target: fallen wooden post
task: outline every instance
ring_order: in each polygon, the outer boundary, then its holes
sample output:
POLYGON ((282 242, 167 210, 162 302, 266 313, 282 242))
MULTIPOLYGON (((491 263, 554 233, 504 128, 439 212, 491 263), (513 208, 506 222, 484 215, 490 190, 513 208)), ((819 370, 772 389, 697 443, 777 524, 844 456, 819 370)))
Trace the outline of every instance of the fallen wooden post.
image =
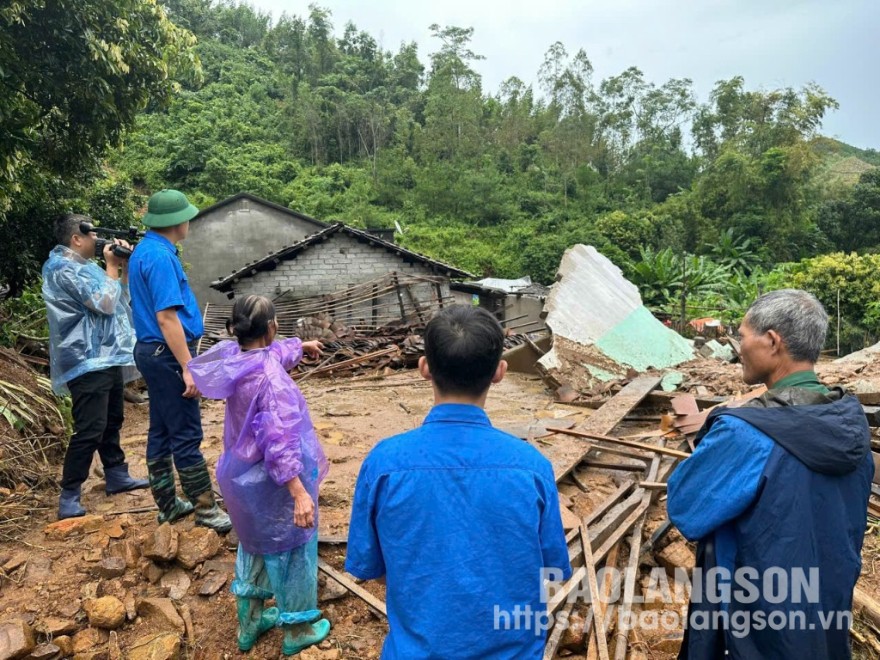
MULTIPOLYGON (((603 583, 600 592, 600 598, 599 602, 593 604, 593 619, 602 621, 604 627, 608 622, 607 613, 614 608, 608 602, 612 592, 613 582, 613 572, 610 570, 606 570, 603 576, 603 583)), ((587 660, 598 660, 599 650, 596 643, 597 637, 594 628, 587 639, 587 660)), ((614 546, 608 555, 605 562, 605 568, 616 569, 620 546, 619 544, 614 546)), ((606 646, 606 655, 608 651, 606 646)))
POLYGON ((615 437, 570 429, 554 428, 548 427, 547 430, 551 432, 569 435, 589 439, 603 441, 642 450, 648 451, 676 458, 685 459, 690 457, 689 453, 681 451, 634 441, 626 440, 615 437))
POLYGON ((371 594, 365 589, 334 569, 326 563, 323 559, 318 558, 318 568, 322 571, 329 577, 366 602, 371 608, 387 618, 387 611, 386 604, 371 594))
POLYGON ((601 610, 601 600, 596 571, 589 534, 586 525, 582 523, 580 530, 580 536, 584 554, 586 572, 590 590, 591 606, 594 612, 593 623, 593 628, 596 638, 600 660, 609 660, 609 656, 604 617, 596 615, 597 607, 601 610))
POLYGON ((667 484, 660 482, 652 482, 644 481, 637 484, 641 487, 647 490, 667 490, 667 484))

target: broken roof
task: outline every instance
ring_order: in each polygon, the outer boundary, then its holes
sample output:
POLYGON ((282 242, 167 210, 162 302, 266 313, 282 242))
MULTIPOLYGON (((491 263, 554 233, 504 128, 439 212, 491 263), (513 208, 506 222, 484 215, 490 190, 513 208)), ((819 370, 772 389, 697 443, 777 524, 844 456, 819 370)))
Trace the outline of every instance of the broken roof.
POLYGON ((280 262, 293 259, 312 246, 323 242, 340 232, 356 239, 397 254, 405 261, 422 263, 437 273, 452 278, 474 278, 472 274, 389 242, 365 231, 353 228, 342 223, 336 223, 292 245, 283 247, 278 251, 251 263, 212 283, 211 287, 222 292, 229 292, 235 283, 246 277, 251 277, 262 271, 274 270, 280 262))

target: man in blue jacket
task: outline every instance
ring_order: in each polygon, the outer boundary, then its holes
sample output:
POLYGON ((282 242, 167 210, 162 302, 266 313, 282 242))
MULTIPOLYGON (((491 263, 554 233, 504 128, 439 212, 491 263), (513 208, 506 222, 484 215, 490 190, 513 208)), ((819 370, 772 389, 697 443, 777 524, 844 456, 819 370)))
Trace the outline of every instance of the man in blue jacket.
POLYGON ((346 571, 362 579, 385 578, 389 627, 382 654, 383 659, 534 660, 542 659, 548 622, 546 603, 542 598, 543 568, 566 580, 571 572, 551 463, 529 444, 494 428, 483 409, 490 385, 502 381, 507 365, 502 359, 503 329, 487 310, 459 304, 445 309, 429 322, 425 332, 425 357, 420 358, 419 371, 433 386, 435 404, 420 428, 380 442, 364 460, 356 485, 346 557, 346 571))
POLYGON ((828 316, 816 298, 803 291, 789 289, 767 293, 751 305, 741 325, 743 378, 747 384, 765 383, 769 392, 737 409, 720 408, 713 412, 698 435, 696 451, 675 470, 668 484, 669 516, 686 538, 698 541, 697 560, 686 632, 680 658, 699 660, 724 657, 750 659, 851 658, 849 634, 853 590, 861 569, 861 552, 873 469, 868 425, 858 400, 837 388, 829 390, 818 381, 813 369, 825 340, 828 316))
POLYGON ((94 232, 81 233, 81 223, 93 221, 87 215, 67 214, 57 219, 55 227, 57 242, 42 270, 42 292, 46 306, 49 329, 50 371, 54 391, 58 394, 71 393, 74 431, 65 455, 58 512, 59 519, 83 516, 86 512, 81 503, 81 486, 87 477, 96 450, 105 470, 106 493, 111 494, 148 487, 148 482, 130 477, 124 451, 120 446, 120 433, 124 418, 124 368, 135 364, 132 353, 135 339, 131 324, 127 280, 127 261, 115 255, 109 243, 104 249, 105 269, 94 262, 97 238, 94 232))

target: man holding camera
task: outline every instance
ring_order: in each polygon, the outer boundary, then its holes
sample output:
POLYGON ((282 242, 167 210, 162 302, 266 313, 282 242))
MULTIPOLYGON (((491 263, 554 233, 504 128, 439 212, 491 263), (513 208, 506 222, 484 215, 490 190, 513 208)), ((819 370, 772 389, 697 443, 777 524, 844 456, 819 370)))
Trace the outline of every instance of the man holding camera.
POLYGON ((120 441, 120 432, 124 416, 124 386, 123 367, 134 365, 133 350, 136 340, 131 326, 127 278, 127 260, 114 254, 114 244, 130 249, 126 241, 117 241, 105 243, 102 255, 106 263, 105 270, 95 263, 97 237, 94 232, 82 233, 80 224, 92 222, 88 216, 67 213, 56 221, 56 238, 58 242, 42 269, 42 291, 47 310, 50 342, 50 369, 53 388, 57 394, 71 393, 74 430, 64 460, 58 515, 59 519, 81 516, 86 513, 80 502, 82 484, 87 478, 95 450, 99 453, 104 469, 107 495, 147 487, 149 482, 130 477, 120 441))

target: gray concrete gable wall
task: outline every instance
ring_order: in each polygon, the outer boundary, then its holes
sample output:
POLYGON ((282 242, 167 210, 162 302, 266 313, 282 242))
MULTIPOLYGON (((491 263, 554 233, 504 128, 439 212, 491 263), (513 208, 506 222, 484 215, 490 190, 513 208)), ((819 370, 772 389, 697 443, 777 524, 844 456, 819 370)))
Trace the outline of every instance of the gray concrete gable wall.
POLYGON ((210 288, 210 283, 253 261, 275 252, 285 245, 291 245, 320 230, 319 226, 248 199, 239 199, 194 220, 190 226, 188 237, 182 245, 183 261, 190 265, 186 273, 202 310, 207 302, 220 303, 228 302, 226 295, 210 288))

